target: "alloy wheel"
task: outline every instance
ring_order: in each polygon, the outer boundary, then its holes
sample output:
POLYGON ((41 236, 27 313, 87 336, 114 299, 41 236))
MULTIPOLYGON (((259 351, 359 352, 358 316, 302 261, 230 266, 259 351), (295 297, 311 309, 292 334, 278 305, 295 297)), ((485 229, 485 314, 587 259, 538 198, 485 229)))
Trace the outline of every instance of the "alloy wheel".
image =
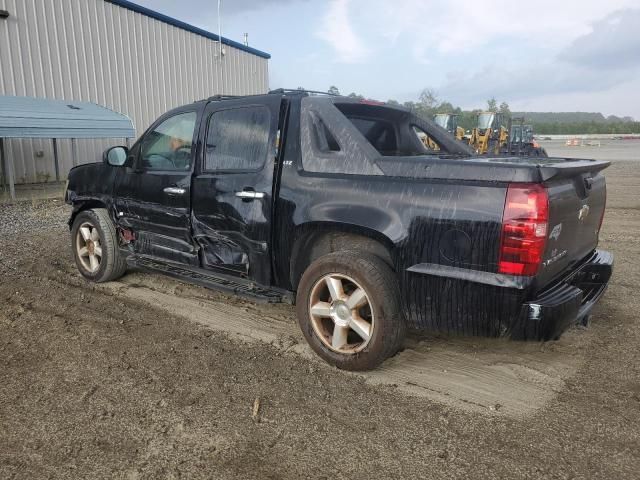
POLYGON ((100 267, 103 255, 99 232, 95 226, 88 222, 84 222, 77 230, 76 239, 76 248, 77 256, 83 268, 90 273, 96 273, 100 267))
POLYGON ((311 292, 309 307, 309 311, 311 322, 316 334, 323 344, 333 351, 344 354, 354 354, 361 351, 367 346, 373 335, 375 321, 369 297, 363 287, 353 279, 345 275, 336 273, 323 276, 314 286, 311 292))

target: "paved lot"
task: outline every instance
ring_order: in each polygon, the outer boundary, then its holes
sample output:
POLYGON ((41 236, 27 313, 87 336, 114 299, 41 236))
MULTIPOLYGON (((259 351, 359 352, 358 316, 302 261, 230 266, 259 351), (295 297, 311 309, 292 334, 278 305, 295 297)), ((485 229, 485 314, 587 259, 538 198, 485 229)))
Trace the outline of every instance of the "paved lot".
POLYGON ((76 273, 71 257, 66 226, 67 207, 55 201, 31 201, 0 209, 0 478, 355 478, 640 478, 640 163, 618 161, 607 172, 609 187, 608 210, 600 245, 616 253, 616 269, 610 289, 595 313, 591 328, 570 330, 558 343, 532 344, 474 338, 410 337, 403 352, 385 363, 380 370, 362 375, 348 374, 324 365, 310 353, 296 327, 292 307, 280 305, 265 307, 154 275, 131 273, 118 282, 99 286, 88 284, 76 273))

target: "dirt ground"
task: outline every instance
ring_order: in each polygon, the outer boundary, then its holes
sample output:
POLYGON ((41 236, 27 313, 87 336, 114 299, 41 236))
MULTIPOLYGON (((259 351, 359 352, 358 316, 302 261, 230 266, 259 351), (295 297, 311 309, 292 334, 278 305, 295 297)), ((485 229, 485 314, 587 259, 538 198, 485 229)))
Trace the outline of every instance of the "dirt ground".
POLYGON ((610 197, 600 245, 616 254, 615 272, 608 292, 596 310, 590 328, 573 328, 557 342, 538 344, 483 339, 411 336, 404 351, 370 374, 349 374, 326 366, 310 353, 297 329, 292 306, 262 306, 155 275, 134 272, 111 284, 97 286, 85 282, 74 269, 65 222, 69 209, 59 201, 38 201, 0 207, 0 478, 217 478, 293 479, 304 478, 481 478, 640 479, 640 184, 640 162, 619 161, 607 171, 610 197))

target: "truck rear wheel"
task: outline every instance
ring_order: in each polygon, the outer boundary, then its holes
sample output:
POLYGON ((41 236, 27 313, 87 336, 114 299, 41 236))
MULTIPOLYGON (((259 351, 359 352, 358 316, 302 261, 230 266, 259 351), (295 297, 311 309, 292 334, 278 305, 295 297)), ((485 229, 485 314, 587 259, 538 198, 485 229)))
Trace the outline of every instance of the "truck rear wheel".
POLYGON ((313 262, 304 273, 298 287, 297 300, 297 318, 303 333, 313 350, 328 363, 345 370, 366 370, 374 368, 400 349, 405 333, 405 324, 402 316, 399 292, 395 275, 389 266, 380 258, 366 253, 345 251, 328 254, 313 262))
POLYGON ((106 209, 98 209, 88 210, 79 213, 74 220, 71 231, 72 249, 77 267, 80 273, 89 280, 100 283, 114 280, 122 276, 126 270, 126 263, 119 251, 117 233, 114 225, 110 218, 106 209))

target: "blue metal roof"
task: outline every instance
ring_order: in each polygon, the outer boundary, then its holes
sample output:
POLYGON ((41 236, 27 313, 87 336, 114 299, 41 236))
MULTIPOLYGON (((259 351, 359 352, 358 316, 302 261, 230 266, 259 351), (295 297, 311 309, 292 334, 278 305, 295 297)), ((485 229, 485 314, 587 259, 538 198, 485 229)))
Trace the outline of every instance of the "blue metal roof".
MULTIPOLYGON (((207 31, 147 8, 126 0, 105 0, 105 1, 158 20, 204 37, 218 42, 220 37, 216 34, 207 31)), ((244 44, 222 37, 222 43, 229 46, 245 51, 266 59, 271 58, 271 55, 262 51, 244 45, 244 44)))
POLYGON ((132 122, 127 116, 92 103, 28 97, 0 96, 0 138, 135 138, 135 131, 132 122))

